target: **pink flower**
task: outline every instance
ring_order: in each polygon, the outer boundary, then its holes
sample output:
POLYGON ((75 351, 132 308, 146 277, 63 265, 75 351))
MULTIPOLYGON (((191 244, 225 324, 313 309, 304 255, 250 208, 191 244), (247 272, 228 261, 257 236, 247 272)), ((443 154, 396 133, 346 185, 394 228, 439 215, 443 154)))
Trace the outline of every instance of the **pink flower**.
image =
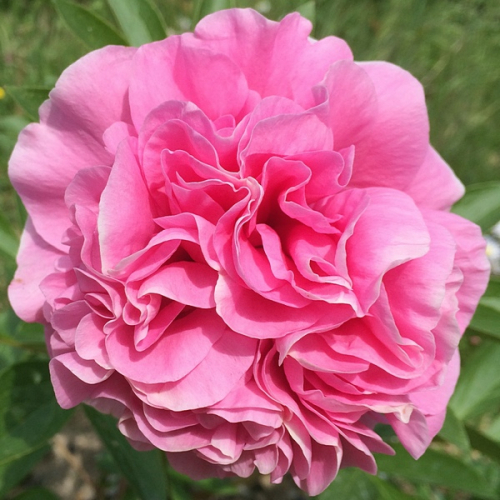
POLYGON ((252 10, 232 10, 209 15, 190 33, 135 48, 108 47, 92 52, 67 69, 40 110, 40 123, 29 125, 21 134, 10 163, 10 176, 30 215, 21 241, 19 268, 10 289, 11 302, 21 319, 44 322, 53 382, 58 402, 67 409, 83 401, 118 417, 120 430, 140 449, 156 447, 165 451, 173 467, 196 478, 232 475, 249 476, 256 468, 277 483, 289 471, 298 485, 314 496, 334 479, 339 467, 356 466, 375 473, 374 452, 393 452, 373 430, 376 423, 390 424, 413 457, 421 455, 441 426, 459 368, 457 345, 489 278, 480 229, 448 211, 463 192, 463 186, 429 144, 428 121, 422 86, 407 72, 386 62, 354 63, 347 43, 332 36, 316 42, 309 37, 311 24, 296 13, 273 23, 252 10))

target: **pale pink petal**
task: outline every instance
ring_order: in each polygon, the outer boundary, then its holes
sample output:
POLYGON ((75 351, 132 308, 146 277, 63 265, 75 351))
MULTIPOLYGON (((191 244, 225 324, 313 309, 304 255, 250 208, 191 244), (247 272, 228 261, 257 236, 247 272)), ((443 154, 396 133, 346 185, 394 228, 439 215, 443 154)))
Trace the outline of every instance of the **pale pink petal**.
POLYGON ((457 317, 461 333, 465 330, 471 319, 480 298, 485 291, 490 273, 490 265, 486 255, 486 244, 479 227, 471 222, 456 215, 441 211, 429 211, 426 215, 438 224, 442 224, 453 236, 457 245, 455 264, 460 270, 463 275, 463 282, 457 294, 459 309, 457 317))
POLYGON ((72 65, 62 74, 50 96, 50 100, 45 102, 40 109, 40 124, 31 124, 22 131, 9 163, 9 174, 11 181, 23 200, 33 220, 33 224, 42 238, 52 245, 62 250, 61 238, 68 225, 68 212, 64 203, 64 191, 76 172, 82 168, 111 163, 112 157, 105 151, 102 139, 103 131, 115 121, 128 118, 126 99, 130 61, 136 49, 121 47, 107 47, 89 54, 72 65))
POLYGON ((415 177, 404 190, 413 198, 419 207, 438 210, 449 210, 452 205, 463 196, 465 190, 463 185, 450 167, 430 145, 423 162, 415 177))
POLYGON ((324 446, 312 441, 311 445, 312 451, 312 456, 309 474, 304 478, 294 477, 296 484, 310 495, 313 496, 317 495, 326 489, 326 488, 335 478, 338 472, 342 458, 342 449, 339 447, 324 446))
POLYGON ((93 360, 104 368, 111 369, 112 365, 110 364, 105 345, 105 335, 103 331, 105 320, 94 314, 88 314, 81 319, 74 333, 74 340, 75 350, 82 359, 89 360, 93 360))
POLYGON ((210 51, 205 48, 199 49, 188 46, 181 37, 172 36, 165 40, 141 46, 134 58, 134 74, 131 79, 130 88, 130 106, 135 127, 139 129, 150 111, 166 101, 173 100, 191 101, 204 111, 209 118, 214 119, 228 114, 237 115, 246 102, 248 90, 245 78, 236 64, 223 54, 210 51), (144 80, 148 81, 148 86, 144 85, 144 80))
POLYGON ((370 139, 357 146, 352 179, 352 185, 361 187, 372 186, 385 186, 399 189, 408 187, 420 168, 428 151, 429 127, 424 93, 421 85, 411 74, 395 65, 384 62, 357 63, 367 73, 375 87, 377 102, 377 116, 370 139))
POLYGON ((250 88, 255 90, 263 97, 270 95, 280 95, 290 98, 295 98, 308 104, 310 97, 307 92, 316 82, 320 81, 330 64, 340 59, 352 59, 352 54, 344 41, 332 36, 315 43, 308 37, 312 27, 310 22, 295 13, 287 16, 279 23, 269 21, 255 11, 248 9, 232 9, 226 11, 218 12, 206 17, 196 25, 193 43, 211 48, 227 55, 239 65, 246 77, 250 88))
MULTIPOLYGON (((134 383, 137 395, 142 399, 155 406, 159 406, 176 411, 192 410, 212 405, 220 401, 239 384, 252 363, 257 345, 255 340, 235 334, 227 329, 214 344, 202 361, 183 378, 175 382, 167 382, 163 384, 149 385, 141 383, 134 383), (218 370, 213 370, 216 365, 218 370)), ((189 349, 192 357, 194 349, 189 349)), ((182 367, 185 367, 187 362, 185 360, 182 367)), ((176 351, 173 357, 178 356, 176 351)))
POLYGON ((379 293, 379 285, 384 274, 394 268, 404 263, 422 256, 428 252, 430 241, 428 230, 420 213, 410 197, 398 191, 372 188, 369 191, 369 205, 357 221, 352 235, 347 242, 347 263, 350 277, 353 281, 354 290, 363 307, 373 304, 379 293))
POLYGON ((99 209, 99 203, 101 195, 109 178, 111 170, 109 167, 93 167, 80 170, 74 177, 68 186, 65 193, 65 201, 68 208, 75 206, 82 206, 91 211, 97 214, 99 209))
POLYGON ((248 144, 240 154, 245 175, 255 175, 255 167, 246 164, 257 161, 252 156, 258 157, 260 162, 264 163, 263 159, 267 159, 271 156, 282 156, 295 155, 306 152, 332 149, 333 141, 331 130, 324 125, 314 114, 296 114, 292 115, 280 115, 259 121, 253 129, 248 144))
POLYGON ((168 265, 162 268, 151 277, 144 282, 138 294, 141 295, 155 293, 184 304, 202 308, 210 308, 215 307, 214 296, 214 291, 217 278, 217 273, 212 269, 206 265, 193 262, 181 262, 168 265))
POLYGON ((52 273, 56 260, 64 254, 44 241, 35 230, 30 219, 28 219, 25 229, 22 235, 17 260, 18 266, 13 280, 8 289, 9 300, 18 316, 26 322, 43 321, 43 314, 42 309, 45 299, 40 289, 40 283, 46 276, 52 273))
POLYGON ((126 325, 117 328, 106 337, 106 348, 111 364, 126 377, 138 382, 149 384, 177 381, 184 377, 196 367, 207 356, 224 333, 225 326, 215 314, 199 310, 174 322, 157 342, 148 348, 141 351, 136 350, 133 334, 126 325))
MULTIPOLYGON (((101 49, 91 52, 77 61, 65 70, 57 81, 55 89, 50 93, 51 104, 75 126, 80 133, 84 131, 100 141, 105 130, 114 123, 120 121, 130 122, 130 113, 127 102, 129 79, 132 75, 132 59, 136 53, 137 49, 132 47, 114 46, 108 46, 101 49)), ((46 117, 42 117, 42 122, 46 121, 49 126, 53 126, 52 119, 52 114, 46 117)), ((76 134, 75 128, 71 131, 76 134)))
POLYGON ((153 233, 154 226, 147 193, 130 140, 121 144, 108 181, 101 198, 98 224, 100 248, 104 271, 113 267, 124 258, 145 247, 153 233))
POLYGON ((116 155, 118 148, 119 144, 124 140, 130 137, 138 137, 134 127, 128 123, 119 121, 115 122, 106 129, 103 135, 103 141, 108 152, 112 154, 112 155, 116 155))
MULTIPOLYGON (((370 141, 372 134, 377 133, 374 129, 378 111, 376 89, 368 74, 357 64, 351 61, 339 61, 330 67, 324 79, 314 90, 315 98, 319 105, 318 112, 327 112, 327 121, 333 132, 335 148, 337 151, 353 145, 357 156, 358 149, 362 151, 365 144, 370 141)), ((360 174, 356 171, 355 178, 360 174)))

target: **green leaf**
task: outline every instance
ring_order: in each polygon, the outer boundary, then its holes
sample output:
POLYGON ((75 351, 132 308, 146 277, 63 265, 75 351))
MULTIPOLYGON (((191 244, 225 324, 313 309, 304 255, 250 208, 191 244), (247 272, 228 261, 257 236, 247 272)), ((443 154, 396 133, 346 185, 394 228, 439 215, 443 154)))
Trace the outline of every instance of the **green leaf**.
POLYGON ((442 428, 439 433, 439 437, 453 444, 466 453, 470 453, 470 443, 464 424, 455 414, 452 408, 447 409, 446 417, 442 428))
POLYGON ((32 465, 48 451, 47 440, 57 433, 72 413, 59 408, 54 396, 46 362, 26 362, 17 364, 2 372, 0 376, 0 495, 9 489, 27 473, 32 465), (15 482, 13 479, 12 474, 15 474, 15 482), (23 471, 22 475, 16 471, 23 471))
POLYGON ((469 438, 472 447, 495 461, 500 463, 500 442, 498 441, 496 442, 486 435, 471 426, 467 426, 466 428, 469 438))
POLYGON ((500 403, 500 378, 498 375, 498 368, 500 365, 500 344, 496 342, 486 341, 483 340, 482 344, 474 351, 462 368, 461 374, 454 393, 450 401, 450 406, 458 418, 462 420, 478 416, 487 411, 497 408, 500 403))
POLYGON ((17 317, 12 309, 8 308, 7 310, 0 313, 0 371, 20 361, 24 361, 33 355, 46 357, 47 353, 42 324, 33 323, 29 324, 22 321, 17 317))
POLYGON ((309 20, 313 23, 315 22, 316 16, 316 2, 313 0, 304 3, 300 5, 297 9, 297 10, 301 15, 309 20))
POLYGON ((43 87, 29 87, 7 86, 6 91, 28 115, 32 121, 38 121, 38 110, 42 103, 47 99, 51 89, 43 87))
POLYGON ((43 445, 29 453, 19 457, 10 462, 0 465, 0 495, 3 499, 3 495, 22 480, 43 457, 50 451, 51 447, 48 445, 43 445))
POLYGON ((107 22, 82 6, 66 0, 52 0, 59 14, 65 22, 70 30, 86 44, 91 49, 97 49, 107 45, 127 45, 126 40, 107 22))
POLYGON ((425 483, 465 492, 475 495, 481 498, 496 500, 498 496, 496 490, 496 484, 492 485, 488 479, 479 470, 471 464, 467 464, 452 456, 430 449, 418 460, 413 459, 401 445, 392 445, 396 452, 396 456, 377 455, 378 470, 387 474, 419 483, 425 483))
POLYGON ((166 35, 165 23, 155 4, 147 0, 107 0, 109 5, 113 11, 119 24, 130 44, 134 46, 139 46, 143 44, 158 40, 162 40, 166 35))
POLYGON ((500 341, 500 297, 483 297, 480 301, 469 326, 475 331, 486 334, 500 341))
POLYGON ((166 473, 162 454, 160 450, 140 452, 132 448, 127 440, 118 429, 116 420, 112 416, 102 414, 91 407, 85 406, 85 412, 87 416, 123 474, 140 497, 144 500, 167 500, 167 490, 166 473))
POLYGON ((367 473, 355 468, 349 468, 340 470, 336 478, 325 491, 315 498, 318 500, 338 500, 345 499, 368 500, 377 500, 377 490, 370 480, 367 473))
POLYGON ((13 500, 58 500, 58 496, 49 490, 42 488, 33 488, 28 490, 13 498, 13 500))
POLYGON ((0 251, 8 257, 15 260, 19 244, 19 238, 15 234, 10 224, 2 213, 0 213, 0 251))
POLYGON ((500 278, 499 276, 491 275, 490 278, 487 289, 486 290, 484 296, 487 297, 493 297, 500 298, 500 278))
POLYGON ((491 182, 476 184, 468 186, 465 196, 455 204, 452 210, 453 212, 474 222, 480 226, 484 232, 488 231, 494 224, 500 220, 500 181, 491 181, 491 182))
POLYGON ((376 476, 368 476, 370 481, 376 488, 378 492, 377 500, 412 500, 418 497, 411 496, 404 493, 399 489, 394 486, 388 482, 376 476))
POLYGON ((485 432, 490 438, 499 443, 500 443, 500 416, 497 416, 491 423, 488 428, 485 432))

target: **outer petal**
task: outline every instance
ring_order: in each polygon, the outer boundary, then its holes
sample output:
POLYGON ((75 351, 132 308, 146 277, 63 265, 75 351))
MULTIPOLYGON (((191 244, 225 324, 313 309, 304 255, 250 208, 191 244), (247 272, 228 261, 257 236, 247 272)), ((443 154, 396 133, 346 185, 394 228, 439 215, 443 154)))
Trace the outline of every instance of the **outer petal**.
POLYGON ((8 290, 9 299, 17 315, 26 322, 43 322, 42 307, 46 301, 39 287, 42 280, 53 271, 56 260, 64 254, 47 243, 41 238, 33 227, 31 219, 28 219, 21 240, 19 252, 17 258, 18 268, 8 290))
POLYGON ((84 57, 71 66, 62 74, 50 96, 50 100, 45 102, 40 109, 41 124, 32 124, 22 131, 9 163, 9 175, 14 186, 20 195, 40 236, 56 248, 63 249, 61 242, 62 235, 69 225, 68 212, 64 202, 65 189, 78 170, 102 164, 109 165, 112 159, 104 147, 102 136, 104 132, 113 122, 128 119, 129 113, 126 99, 130 69, 130 59, 137 49, 121 47, 105 47, 84 57))
POLYGON ((433 148, 429 146, 427 154, 422 165, 414 178, 405 190, 415 201, 419 207, 440 210, 449 210, 452 205, 464 195, 464 187, 460 181, 449 166, 433 148))
POLYGON ((333 131, 336 151, 353 145, 362 150, 363 144, 370 140, 370 136, 373 134, 378 110, 376 89, 367 72, 357 64, 351 61, 339 61, 330 67, 322 83, 314 88, 315 99, 320 103, 317 111, 327 113, 326 121, 333 131))
POLYGON ((457 350, 448 367, 445 379, 442 385, 432 390, 414 393, 410 397, 416 408, 410 418, 410 421, 406 424, 397 419, 392 415, 388 415, 388 419, 401 441, 410 454, 415 458, 419 458, 425 451, 434 437, 439 431, 444 421, 446 407, 458 379, 460 362, 459 361, 459 354, 457 350))
POLYGON ((480 299, 486 288, 490 271, 490 265, 485 252, 486 243, 478 226, 467 220, 454 214, 440 211, 429 211, 427 216, 439 224, 443 225, 454 237, 457 244, 457 250, 455 260, 455 265, 463 273, 463 283, 457 293, 459 308, 457 319, 462 333, 469 323, 480 299))
POLYGON ((201 20, 195 30, 193 43, 226 54, 239 65, 245 75, 250 89, 255 90, 263 97, 271 95, 280 95, 297 100, 302 104, 312 104, 311 87, 322 79, 329 65, 341 59, 352 59, 351 51, 344 41, 334 37, 328 37, 316 43, 309 38, 311 23, 296 13, 288 15, 279 23, 268 20, 254 10, 248 9, 232 9, 210 15, 201 20))
POLYGON ((424 93, 422 86, 411 74, 397 66, 384 62, 370 62, 368 63, 358 63, 367 73, 375 87, 378 104, 378 115, 373 127, 373 132, 368 140, 357 145, 351 185, 363 187, 370 186, 385 186, 399 189, 407 187, 416 175, 426 156, 429 142, 429 126, 424 93))
POLYGON ((165 101, 176 100, 191 101, 204 111, 207 116, 213 120, 228 114, 237 115, 247 100, 248 90, 246 80, 237 65, 223 54, 211 52, 208 47, 196 48, 187 46, 182 37, 173 36, 163 41, 144 45, 138 51, 134 61, 134 76, 131 81, 130 94, 130 104, 134 125, 139 129, 148 113, 165 101))

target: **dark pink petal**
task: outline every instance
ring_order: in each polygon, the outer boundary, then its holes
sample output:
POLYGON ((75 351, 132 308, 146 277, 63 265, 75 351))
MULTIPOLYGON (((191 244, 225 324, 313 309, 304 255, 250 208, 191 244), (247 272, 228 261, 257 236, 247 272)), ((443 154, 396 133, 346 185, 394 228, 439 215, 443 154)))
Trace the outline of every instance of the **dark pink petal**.
POLYGON ((323 335, 316 335, 312 334, 305 336, 293 345, 287 354, 299 362, 303 367, 314 371, 344 373, 358 373, 366 370, 369 365, 369 361, 356 357, 356 351, 351 355, 340 354, 324 341, 323 335))
POLYGON ((186 306, 181 303, 172 301, 167 305, 163 306, 159 312, 154 317, 151 321, 139 323, 134 330, 134 343, 137 350, 142 352, 150 347, 157 342, 174 321, 175 321, 186 306))
POLYGON ((177 471, 190 477, 196 480, 200 480, 208 478, 223 478, 232 475, 224 471, 219 465, 210 463, 205 460, 200 458, 193 452, 179 452, 175 453, 166 453, 170 465, 177 471))

